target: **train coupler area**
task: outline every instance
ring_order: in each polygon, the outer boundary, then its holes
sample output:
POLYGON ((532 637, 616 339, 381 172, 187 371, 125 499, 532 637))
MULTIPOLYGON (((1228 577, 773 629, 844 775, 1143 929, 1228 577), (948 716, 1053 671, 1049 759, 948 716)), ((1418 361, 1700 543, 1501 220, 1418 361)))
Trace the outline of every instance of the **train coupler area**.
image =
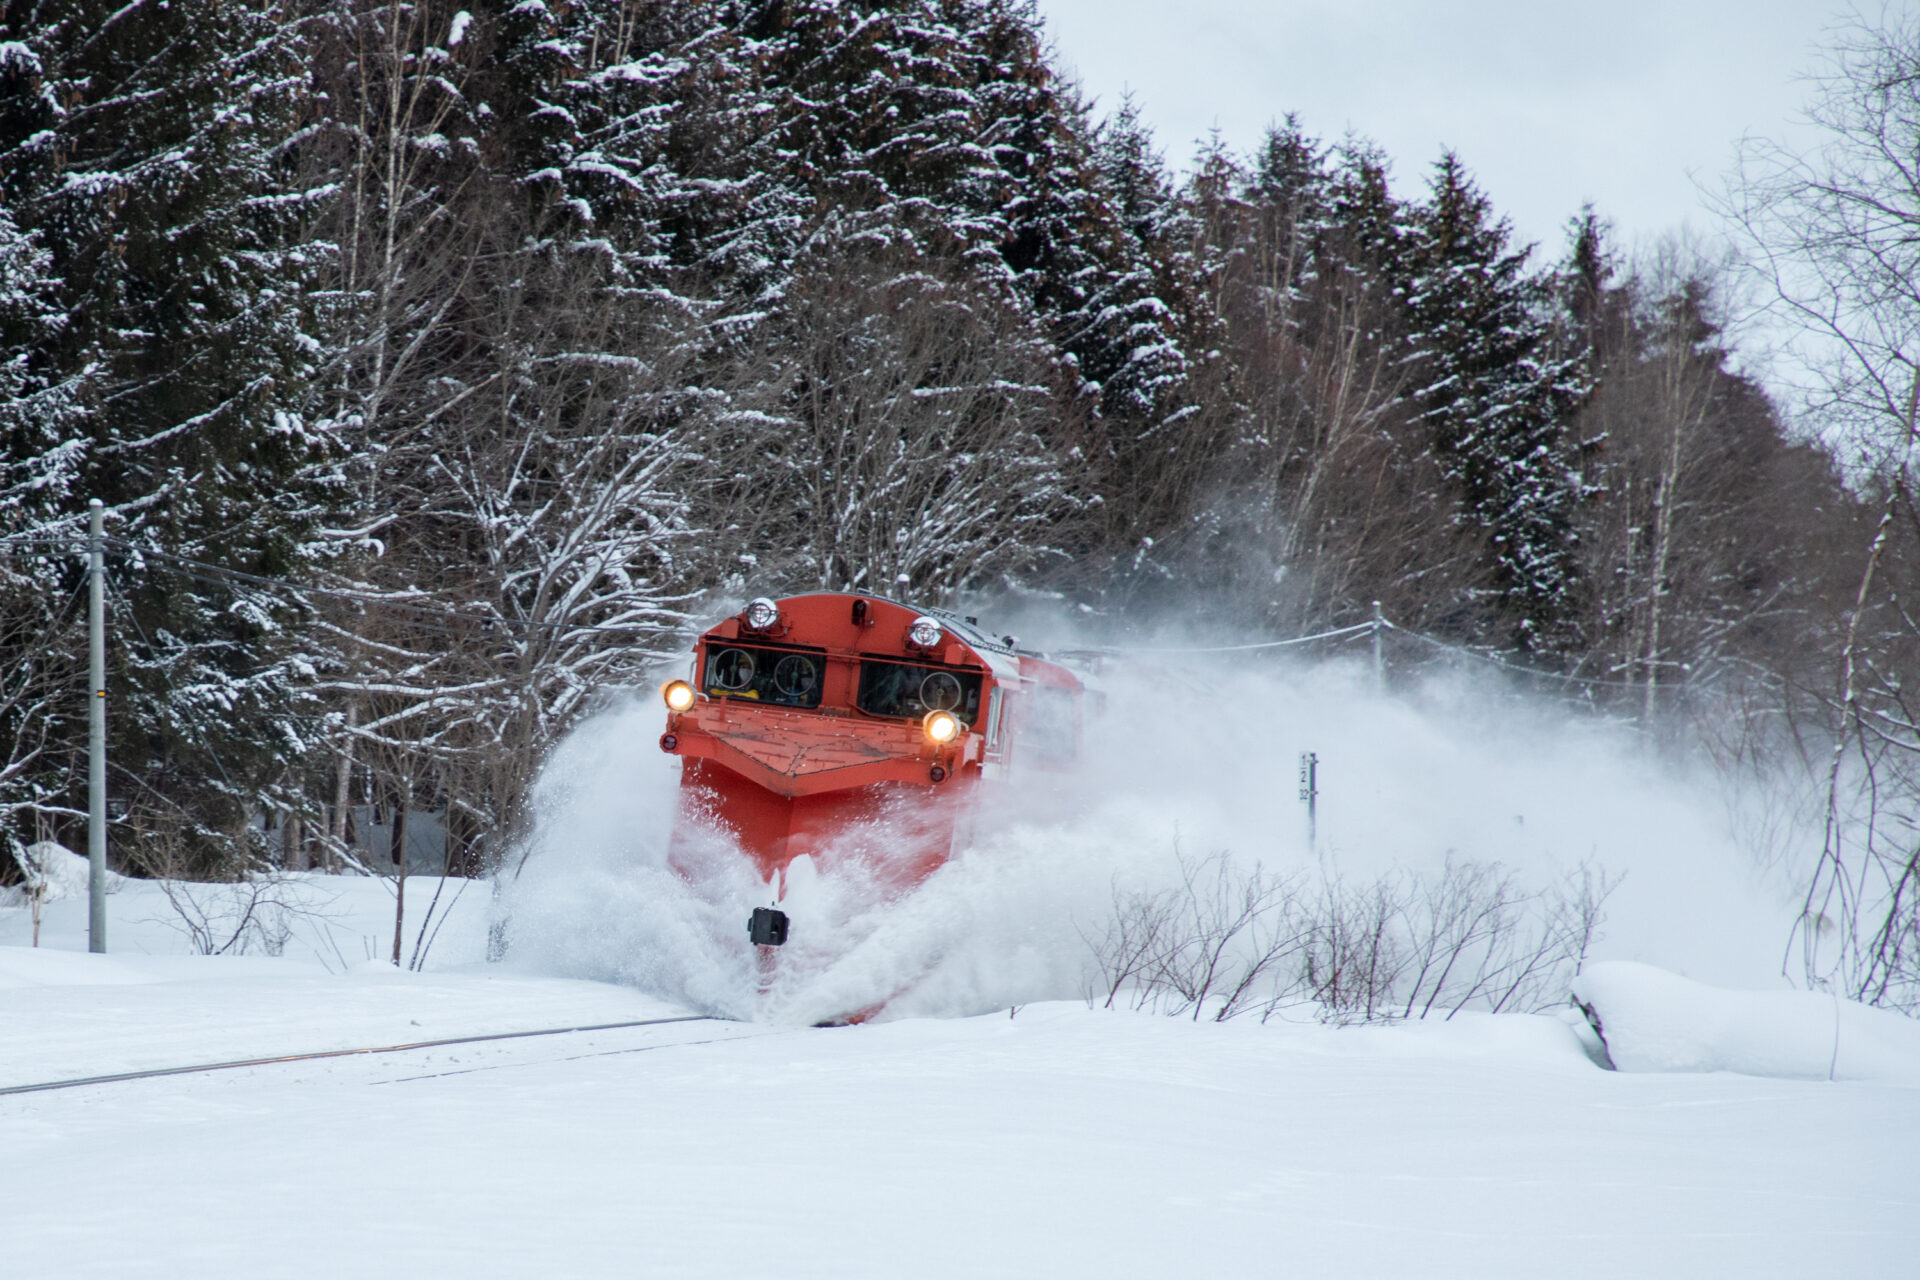
POLYGON ((786 913, 775 908, 762 907, 754 909, 749 921, 749 936, 752 943, 759 946, 780 946, 787 940, 789 929, 789 919, 786 913))

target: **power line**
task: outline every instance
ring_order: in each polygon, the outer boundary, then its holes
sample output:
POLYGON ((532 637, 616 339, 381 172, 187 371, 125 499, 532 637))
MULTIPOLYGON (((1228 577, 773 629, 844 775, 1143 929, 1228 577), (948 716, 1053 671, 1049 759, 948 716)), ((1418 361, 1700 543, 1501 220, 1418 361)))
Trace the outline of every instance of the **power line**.
POLYGON ((1449 653, 1456 654, 1512 673, 1587 687, 1640 690, 1645 686, 1637 682, 1600 679, 1541 670, 1431 636, 1393 623, 1382 616, 1376 620, 1303 636, 1226 646, 1160 648, 1138 647, 1109 647, 1061 652, 1119 656, 1142 655, 1203 655, 1279 649, 1321 641, 1356 637, 1362 634, 1393 631, 1449 653))
POLYGON ((1059 651, 1064 654, 1177 656, 1256 651, 1292 647, 1322 640, 1351 637, 1373 630, 1375 624, 1368 622, 1310 635, 1236 645, 1200 647, 1129 647, 1115 646, 1059 651))
POLYGON ((40 545, 63 546, 76 554, 86 554, 88 545, 85 534, 79 531, 69 532, 26 532, 0 535, 0 550, 6 550, 16 545, 40 545))
POLYGON ((1421 641, 1431 646, 1519 674, 1585 686, 1630 689, 1643 689, 1643 685, 1637 682, 1598 679, 1554 672, 1529 667, 1408 629, 1383 619, 1380 624, 1384 628, 1421 641))

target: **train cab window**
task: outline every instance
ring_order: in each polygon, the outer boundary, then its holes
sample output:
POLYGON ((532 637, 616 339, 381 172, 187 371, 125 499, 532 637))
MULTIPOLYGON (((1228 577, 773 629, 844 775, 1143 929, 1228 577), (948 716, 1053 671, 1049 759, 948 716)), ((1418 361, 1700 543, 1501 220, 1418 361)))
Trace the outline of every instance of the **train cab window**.
POLYGON ((857 705, 860 711, 877 716, 918 718, 934 710, 949 711, 970 727, 978 717, 983 678, 979 672, 958 671, 894 662, 862 660, 857 705))
POLYGON ((702 683, 704 692, 713 696, 748 699, 771 705, 808 709, 817 708, 821 701, 825 663, 824 654, 749 646, 714 643, 708 649, 702 683))

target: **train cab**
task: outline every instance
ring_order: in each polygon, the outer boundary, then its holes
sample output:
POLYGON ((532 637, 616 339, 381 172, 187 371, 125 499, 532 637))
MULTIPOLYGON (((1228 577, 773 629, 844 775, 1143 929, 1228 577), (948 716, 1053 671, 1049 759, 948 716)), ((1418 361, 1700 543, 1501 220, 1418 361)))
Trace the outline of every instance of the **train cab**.
POLYGON ((904 891, 925 879, 962 845, 983 789, 1012 772, 1071 768, 1081 746, 1083 687, 1072 670, 982 632, 972 619, 861 594, 818 593, 775 599, 762 597, 698 637, 688 678, 664 686, 668 720, 659 745, 681 760, 681 823, 719 828, 779 898, 784 896, 788 869, 798 858, 814 858, 819 871, 831 874, 837 859, 860 858, 865 872, 890 891, 904 891))

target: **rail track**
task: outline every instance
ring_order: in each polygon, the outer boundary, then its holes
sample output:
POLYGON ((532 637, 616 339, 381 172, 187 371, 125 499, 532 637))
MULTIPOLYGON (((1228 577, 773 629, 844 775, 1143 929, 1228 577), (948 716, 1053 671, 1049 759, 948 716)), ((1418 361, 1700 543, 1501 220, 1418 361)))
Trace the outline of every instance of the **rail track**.
MULTIPOLYGON (((469 1044, 537 1038, 673 1024, 706 1022, 726 1025, 726 1020, 700 1015, 680 1015, 671 1017, 443 1038, 398 1044, 334 1049, 132 1071, 0 1087, 0 1096, 34 1093, 155 1078, 337 1058, 402 1053, 469 1044)), ((405 1079, 417 1079, 463 1073, 453 1070, 405 1079)), ((630 1049, 613 1052, 635 1052, 630 1049)))

